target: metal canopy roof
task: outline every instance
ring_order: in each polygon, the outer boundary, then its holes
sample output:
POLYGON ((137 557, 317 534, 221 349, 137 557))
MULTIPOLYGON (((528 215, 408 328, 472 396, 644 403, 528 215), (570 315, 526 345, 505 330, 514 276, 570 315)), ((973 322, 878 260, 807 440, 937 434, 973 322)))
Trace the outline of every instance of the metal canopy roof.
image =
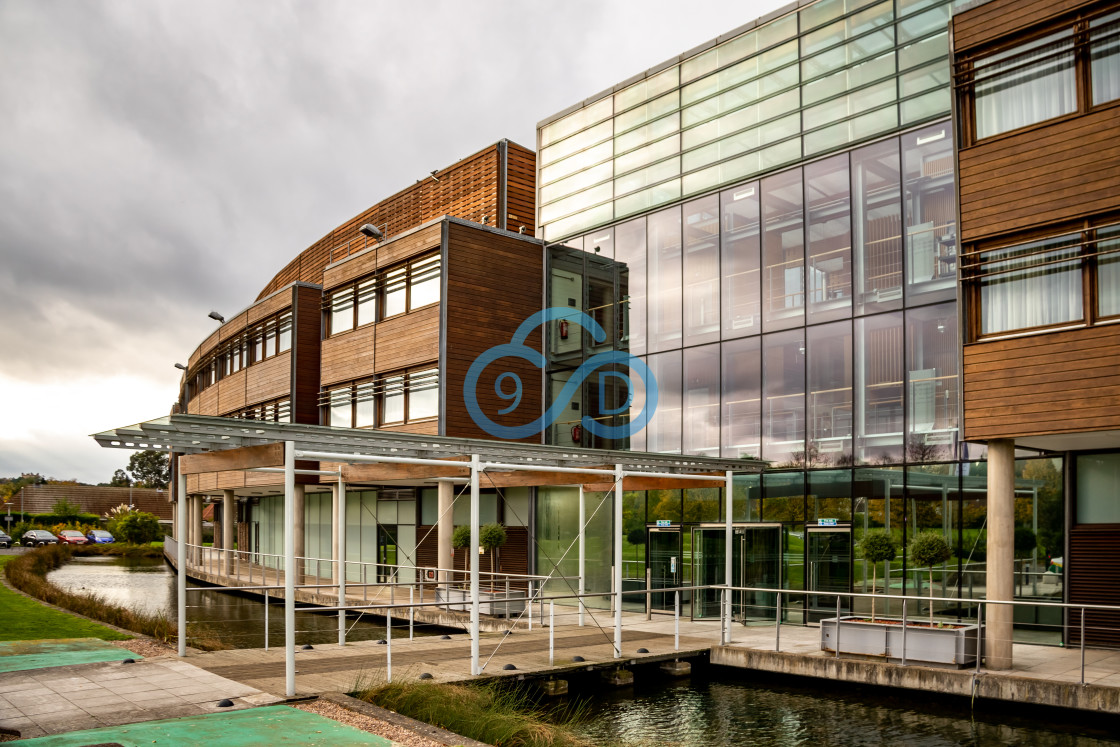
POLYGON ((584 448, 570 448, 506 441, 444 437, 393 432, 191 415, 170 415, 150 421, 94 434, 93 438, 104 448, 150 449, 187 454, 220 451, 292 440, 297 451, 345 453, 357 456, 381 456, 441 459, 477 454, 480 458, 514 464, 570 468, 622 464, 630 472, 693 474, 720 472, 761 472, 767 462, 749 459, 734 459, 584 448))

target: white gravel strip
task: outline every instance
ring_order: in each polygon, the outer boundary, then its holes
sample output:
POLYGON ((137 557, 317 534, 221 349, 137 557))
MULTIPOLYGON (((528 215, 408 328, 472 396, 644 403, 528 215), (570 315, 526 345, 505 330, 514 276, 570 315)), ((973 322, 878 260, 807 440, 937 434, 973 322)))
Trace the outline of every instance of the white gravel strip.
POLYGON ((341 723, 349 725, 366 732, 390 739, 397 743, 411 747, 445 747, 442 743, 433 741, 399 726, 343 708, 335 704, 321 700, 295 704, 294 707, 326 717, 341 723))

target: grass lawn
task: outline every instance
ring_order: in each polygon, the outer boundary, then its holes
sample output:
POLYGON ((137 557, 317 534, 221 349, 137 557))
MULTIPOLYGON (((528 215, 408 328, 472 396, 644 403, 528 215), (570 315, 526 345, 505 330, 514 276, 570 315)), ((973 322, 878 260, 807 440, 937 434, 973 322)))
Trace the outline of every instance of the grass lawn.
MULTIPOLYGON (((54 610, 0 585, 0 641, 32 640, 89 637, 107 640, 126 640, 133 637, 72 615, 54 610)), ((6 555, 0 557, 0 574, 5 564, 18 556, 6 555)))

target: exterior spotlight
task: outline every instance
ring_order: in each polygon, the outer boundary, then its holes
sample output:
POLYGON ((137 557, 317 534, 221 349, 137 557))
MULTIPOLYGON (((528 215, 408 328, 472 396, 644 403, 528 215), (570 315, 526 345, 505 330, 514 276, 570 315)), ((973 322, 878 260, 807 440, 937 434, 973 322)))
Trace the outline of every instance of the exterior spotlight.
POLYGON ((371 222, 363 225, 359 228, 359 232, 366 237, 373 238, 380 241, 383 237, 383 232, 371 222))
POLYGON ((215 311, 210 311, 208 317, 223 324, 225 323, 225 319, 222 315, 215 311))
POLYGON ((180 363, 176 363, 175 362, 174 367, 183 371, 187 371, 187 367, 184 365, 180 363))

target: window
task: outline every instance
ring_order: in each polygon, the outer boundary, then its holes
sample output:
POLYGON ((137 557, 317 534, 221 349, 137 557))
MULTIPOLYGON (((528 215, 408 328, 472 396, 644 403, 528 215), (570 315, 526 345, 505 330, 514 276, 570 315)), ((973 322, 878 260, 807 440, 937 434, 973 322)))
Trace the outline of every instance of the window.
POLYGON ((1092 91, 1092 104, 1096 105, 1120 98, 1120 12, 1090 22, 1090 48, 1092 91))
POLYGON ((1117 500, 1115 489, 1116 482, 1120 477, 1120 453, 1078 455, 1076 459, 1076 524, 1120 524, 1120 500, 1117 500))
POLYGON ((439 389, 438 368, 427 368, 419 370, 392 374, 375 379, 367 379, 334 386, 320 394, 324 423, 332 427, 367 428, 426 420, 439 417, 439 389))
POLYGON ((1097 239, 1096 250, 1099 254, 1097 261, 1097 274, 1098 314, 1103 317, 1120 315, 1120 226, 1111 226, 1097 230, 1097 239))
POLYGON ((332 291, 324 299, 324 311, 327 317, 328 336, 342 333, 384 319, 439 302, 441 295, 441 262, 438 254, 430 254, 404 265, 385 271, 332 291))
POLYGON ((289 398, 282 398, 244 409, 230 416, 241 419, 274 422, 291 422, 291 402, 289 398))
POLYGON ((1069 234, 980 253, 979 259, 984 268, 978 275, 980 292, 981 334, 986 335, 1020 329, 1053 325, 1082 319, 1082 288, 1080 260, 1080 234, 1069 234))
POLYGON ((1073 37, 1071 28, 979 60, 974 65, 974 91, 976 126, 976 137, 980 139, 1074 112, 1076 108, 1076 92, 1073 37))

